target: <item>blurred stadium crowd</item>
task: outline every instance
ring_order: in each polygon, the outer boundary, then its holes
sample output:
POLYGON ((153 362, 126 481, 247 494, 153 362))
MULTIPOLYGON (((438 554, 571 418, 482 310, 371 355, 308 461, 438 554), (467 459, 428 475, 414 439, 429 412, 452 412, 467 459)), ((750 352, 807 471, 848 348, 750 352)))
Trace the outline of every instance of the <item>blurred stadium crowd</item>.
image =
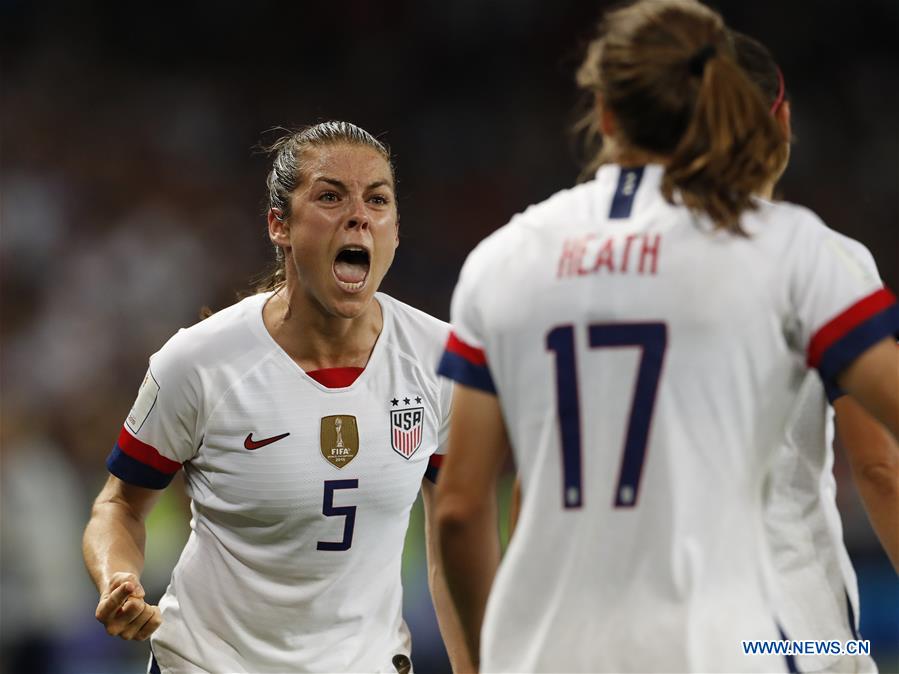
MULTIPOLYGON (((140 672, 146 647, 110 640, 92 618, 97 596, 80 562, 80 537, 92 499, 105 477, 103 463, 146 369, 146 360, 175 330, 196 321, 201 307, 223 308, 272 262, 261 213, 266 157, 254 149, 268 129, 336 118, 355 122, 386 139, 396 155, 402 242, 384 290, 444 319, 460 264, 474 243, 527 205, 573 183, 579 171, 576 144, 568 133, 578 101, 572 73, 603 3, 540 0, 445 3, 436 0, 371 3, 359 0, 313 10, 299 3, 186 2, 166 10, 154 3, 40 3, 0 0, 2 171, 0 178, 0 240, 2 423, 2 545, 0 669, 5 672, 140 672)), ((811 207, 831 226, 869 246, 888 285, 899 289, 899 5, 893 0, 739 3, 715 2, 731 25, 768 43, 785 73, 798 140, 782 188, 784 197, 811 207)), ((858 504, 843 461, 836 466, 846 537, 860 576, 863 635, 873 640, 877 660, 899 659, 899 587, 858 504)), ((428 604, 421 563, 420 527, 412 526, 408 554, 407 619, 413 631, 416 668, 425 673, 445 666, 428 604)), ((153 517, 147 576, 160 594, 185 536, 184 503, 174 492, 153 517)))

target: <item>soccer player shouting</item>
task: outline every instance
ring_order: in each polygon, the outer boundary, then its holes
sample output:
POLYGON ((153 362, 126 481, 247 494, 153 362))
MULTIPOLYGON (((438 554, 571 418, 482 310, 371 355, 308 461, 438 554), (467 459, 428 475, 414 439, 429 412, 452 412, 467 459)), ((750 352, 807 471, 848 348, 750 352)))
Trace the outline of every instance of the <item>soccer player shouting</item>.
MULTIPOLYGON (((128 639, 151 639, 151 672, 391 672, 409 668, 410 638, 401 614, 401 555, 411 507, 421 489, 428 520, 432 511, 431 483, 444 443, 450 407, 449 387, 434 372, 448 329, 444 323, 377 291, 394 258, 399 239, 393 168, 387 148, 364 130, 346 122, 326 122, 286 136, 275 144, 273 166, 268 179, 268 231, 280 263, 267 288, 175 335, 155 355, 107 465, 112 474, 97 499, 84 535, 84 558, 101 595, 96 614, 109 633, 128 639), (146 602, 139 578, 144 560, 145 519, 160 492, 182 466, 192 504, 191 534, 158 608, 146 602)), ((454 666, 468 668, 452 636, 457 630, 429 535, 432 594, 454 666)))

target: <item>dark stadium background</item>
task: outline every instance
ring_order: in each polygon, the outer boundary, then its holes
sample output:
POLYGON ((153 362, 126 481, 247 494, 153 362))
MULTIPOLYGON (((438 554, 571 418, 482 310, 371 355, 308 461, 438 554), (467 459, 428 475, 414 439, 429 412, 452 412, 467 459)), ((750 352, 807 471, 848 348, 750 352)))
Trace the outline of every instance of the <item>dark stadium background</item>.
MULTIPOLYGON (((444 319, 460 263, 474 244, 517 211, 574 182, 579 169, 568 131, 578 99, 572 75, 603 3, 535 0, 306 3, 244 2, 121 3, 0 1, 0 91, 2 95, 0 270, 2 289, 2 559, 0 668, 4 672, 142 672, 147 646, 111 640, 92 616, 97 598, 80 560, 80 536, 92 499, 105 477, 103 463, 145 371, 147 358, 178 328, 195 322, 200 306, 226 307, 271 260, 261 209, 267 160, 252 149, 270 127, 347 118, 378 134, 392 146, 398 169, 402 243, 384 290, 444 319)), ((722 2, 717 4, 731 25, 768 43, 785 72, 798 142, 782 186, 785 197, 813 208, 832 226, 870 247, 888 284, 899 289, 899 4, 895 0, 722 2)), ((882 670, 899 664, 899 584, 865 519, 842 459, 838 458, 839 502, 861 586, 863 635, 871 639, 882 670)), ((425 591, 419 512, 415 513, 406 556, 406 616, 414 635, 414 658, 418 672, 437 672, 445 666, 425 591)), ((152 519, 146 585, 161 593, 185 535, 183 503, 172 489, 152 519)))

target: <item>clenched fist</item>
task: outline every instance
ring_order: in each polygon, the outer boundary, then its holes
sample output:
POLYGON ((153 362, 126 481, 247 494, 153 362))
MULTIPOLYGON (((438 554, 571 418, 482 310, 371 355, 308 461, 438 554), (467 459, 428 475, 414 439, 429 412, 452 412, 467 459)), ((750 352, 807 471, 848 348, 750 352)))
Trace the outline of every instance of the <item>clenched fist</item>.
POLYGON ((106 590, 102 593, 95 613, 97 620, 105 626, 108 634, 127 640, 146 640, 161 625, 161 614, 158 606, 148 604, 144 600, 145 592, 135 573, 114 573, 106 590))

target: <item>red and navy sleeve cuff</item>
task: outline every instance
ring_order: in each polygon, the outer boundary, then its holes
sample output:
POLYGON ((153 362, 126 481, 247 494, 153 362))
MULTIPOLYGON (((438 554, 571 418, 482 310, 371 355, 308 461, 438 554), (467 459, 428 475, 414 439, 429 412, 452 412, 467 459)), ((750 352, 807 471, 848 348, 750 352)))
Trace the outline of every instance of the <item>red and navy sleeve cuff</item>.
POLYGON ((483 350, 469 345, 458 338, 455 334, 451 332, 443 356, 438 367, 438 374, 444 376, 457 382, 489 393, 496 394, 496 390, 486 360, 486 356, 483 350))
POLYGON ((433 454, 429 459, 428 465, 426 469, 424 477, 436 485, 439 471, 443 461, 444 457, 443 455, 433 454))
POLYGON ((181 467, 180 463, 171 460, 161 455, 156 449, 134 437, 123 427, 117 442, 106 461, 106 466, 110 473, 127 483, 151 489, 163 489, 170 483, 174 476, 181 467))
POLYGON ((817 368, 828 389, 829 397, 833 394, 837 376, 859 356, 876 343, 891 336, 899 338, 899 305, 894 295, 887 289, 883 288, 862 299, 823 326, 812 338, 809 344, 807 361, 809 366, 817 368))

